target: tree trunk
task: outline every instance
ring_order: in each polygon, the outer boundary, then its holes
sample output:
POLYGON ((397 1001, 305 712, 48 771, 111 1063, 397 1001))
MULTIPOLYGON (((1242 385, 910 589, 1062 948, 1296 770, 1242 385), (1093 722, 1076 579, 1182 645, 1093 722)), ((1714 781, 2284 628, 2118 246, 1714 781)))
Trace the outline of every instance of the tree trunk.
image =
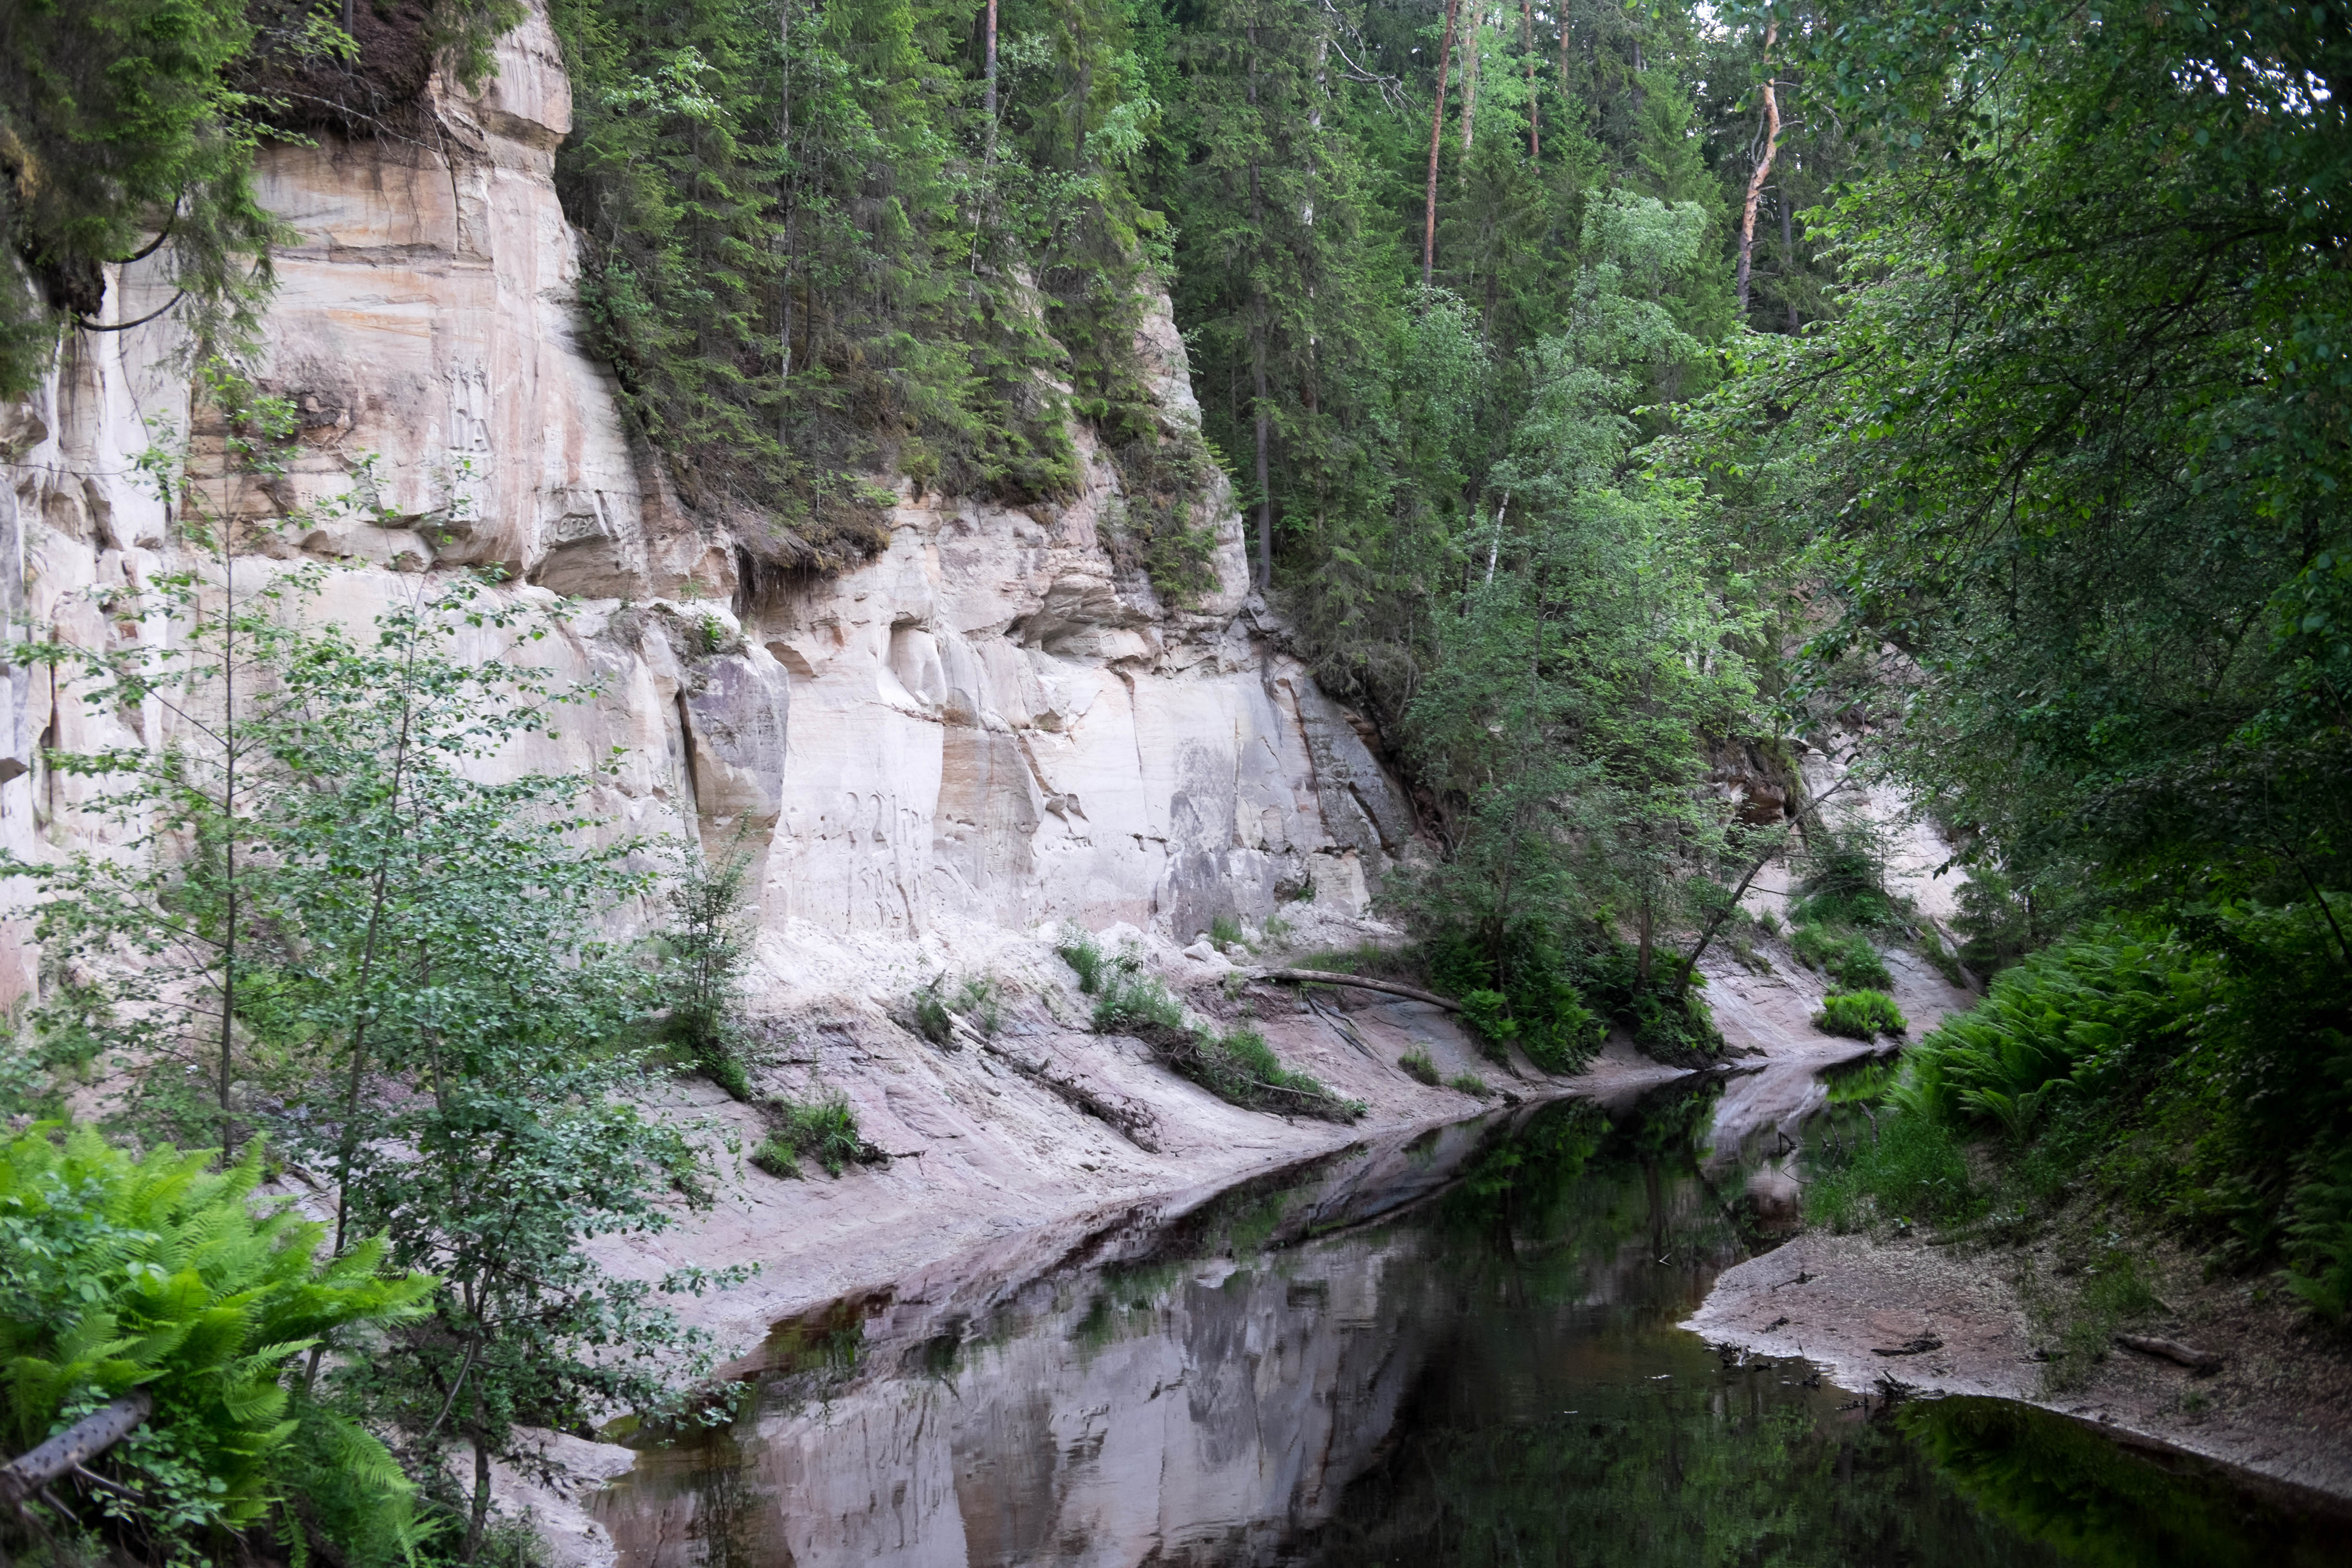
POLYGON ((1765 75, 1761 85, 1766 123, 1763 151, 1748 183, 1741 216, 1735 289, 1738 317, 1744 321, 1748 310, 1755 224, 1760 194, 1771 170, 1781 124, 1771 73, 1770 52, 1777 36, 1777 20, 1768 24, 1763 43, 1765 75))
POLYGON ((101 1453, 134 1430, 152 1412, 152 1397, 142 1389, 116 1399, 0 1468, 0 1509, 10 1509, 30 1495, 101 1453))
POLYGON ((983 169, 992 166, 998 130, 998 0, 987 0, 984 27, 984 82, 983 103, 985 145, 983 169))
POLYGON ((1532 0, 1522 0, 1523 39, 1528 100, 1528 128, 1530 165, 1539 167, 1540 148, 1539 129, 1539 102, 1538 90, 1534 24, 1532 11, 1532 0))
POLYGON ((219 1102, 222 1163, 226 1165, 236 1153, 232 1096, 234 991, 236 973, 238 909, 236 875, 236 768, 237 743, 235 712, 235 595, 232 514, 220 520, 224 591, 222 677, 223 705, 221 732, 224 753, 224 863, 226 904, 219 1051, 219 1102))
POLYGON ((1570 32, 1564 6, 1559 13, 1559 69, 1560 92, 1565 103, 1570 92, 1570 32))
POLYGON ((1358 976, 1342 973, 1286 968, 1272 968, 1251 972, 1251 978, 1262 981, 1328 984, 1396 995, 1426 1003, 1454 1012, 1459 1012, 1462 1006, 1457 1001, 1415 987, 1394 982, 1358 976))
MULTIPOLYGON (((1267 303, 1257 268, 1253 268, 1251 334, 1255 454, 1255 471, 1258 492, 1257 580, 1261 589, 1270 591, 1272 562, 1271 539, 1272 516, 1269 466, 1270 405, 1266 363, 1268 330, 1267 303)), ((1251 224, 1254 237, 1263 237, 1265 226, 1259 163, 1254 153, 1248 169, 1251 224)), ((1247 101, 1254 110, 1257 108, 1257 32, 1254 26, 1245 31, 1251 48, 1247 101)))
POLYGON ((1486 0, 1475 0, 1479 9, 1475 9, 1463 32, 1463 98, 1459 131, 1462 162, 1457 171, 1457 179, 1466 185, 1469 156, 1473 146, 1475 102, 1481 65, 1480 46, 1484 17, 1481 12, 1486 0))
POLYGON ((1441 48, 1428 159, 1424 220, 1423 289, 1431 287, 1433 266, 1433 247, 1438 169, 1449 60, 1453 47, 1460 0, 1448 0, 1444 32, 1441 48))
MULTIPOLYGON (((1791 217, 1786 181, 1775 192, 1782 244, 1780 272, 1785 290, 1793 268, 1794 253, 1791 217)), ((1801 325, 1792 291, 1784 294, 1790 333, 1794 335, 1800 332, 1801 325)))
POLYGON ((474 1458, 474 1489, 471 1500, 467 1531, 462 1546, 460 1561, 469 1564, 477 1561, 485 1536, 491 1499, 491 1482, 488 1445, 480 1434, 477 1433, 470 1436, 474 1458))

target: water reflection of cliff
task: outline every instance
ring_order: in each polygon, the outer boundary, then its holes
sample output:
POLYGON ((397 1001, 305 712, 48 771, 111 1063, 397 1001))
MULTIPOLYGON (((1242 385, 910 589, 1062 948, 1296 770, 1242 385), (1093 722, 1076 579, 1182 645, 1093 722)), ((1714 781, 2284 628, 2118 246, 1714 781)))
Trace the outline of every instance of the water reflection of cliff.
POLYGON ((601 1510, 630 1563, 759 1565, 1259 1563, 1332 1516, 1344 1489, 1392 1443, 1401 1405, 1431 1370, 1459 1352, 1463 1322, 1481 1307, 1684 1300, 1739 1248, 1733 1223, 1688 1157, 1694 1104, 1677 1096, 1676 1107, 1612 1122, 1598 1106, 1567 1103, 1362 1150, 1288 1187, 1233 1193, 1159 1233, 1096 1240, 1108 1258, 1024 1284, 937 1280, 854 1324, 806 1324, 774 1357, 787 1367, 856 1341, 856 1368, 844 1375, 777 1375, 723 1441, 651 1451, 601 1510))

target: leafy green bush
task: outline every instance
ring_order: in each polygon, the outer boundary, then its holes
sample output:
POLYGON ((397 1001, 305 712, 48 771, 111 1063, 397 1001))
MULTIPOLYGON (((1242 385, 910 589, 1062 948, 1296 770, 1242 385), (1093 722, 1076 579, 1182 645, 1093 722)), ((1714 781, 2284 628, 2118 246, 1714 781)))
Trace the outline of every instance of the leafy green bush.
POLYGON ((321 1544, 349 1563, 398 1563, 422 1542, 409 1485, 381 1441, 288 1378, 311 1347, 355 1348, 358 1334, 415 1316, 436 1283, 430 1276, 382 1277, 383 1241, 368 1241, 323 1264, 316 1257, 325 1228, 286 1209, 257 1218, 249 1205, 263 1167, 257 1147, 229 1172, 206 1174, 211 1154, 160 1147, 133 1161, 89 1130, 41 1125, 0 1144, 0 1358, 8 1396, 0 1412, 0 1447, 19 1453, 133 1388, 152 1397, 153 1414, 125 1438, 47 1490, 44 1530, 113 1536, 136 1555, 179 1563, 215 1561, 224 1535, 269 1557, 321 1544))
POLYGON ((1517 1026, 1508 1015, 1508 1000, 1502 993, 1486 988, 1467 992, 1461 998, 1463 1020, 1467 1028, 1488 1048, 1490 1055, 1499 1055, 1504 1047, 1517 1036, 1517 1026))
POLYGON ((1856 933, 1839 934, 1822 925, 1809 924, 1794 927, 1790 944, 1797 957, 1809 967, 1823 972, 1843 988, 1886 990, 1894 982, 1879 952, 1867 938, 1856 933))
POLYGON ((1888 994, 1874 989, 1829 993, 1824 998, 1823 1010, 1813 1016, 1812 1026, 1825 1033, 1866 1041, 1882 1033, 1899 1037, 1907 1032, 1907 1021, 1888 994))
POLYGON ((1423 940, 1419 950, 1433 988, 1463 998, 1466 1021, 1496 1058, 1503 1041, 1516 1040, 1535 1064, 1549 1073, 1576 1072, 1598 1052, 1612 1020, 1627 1026, 1642 1047, 1664 1059, 1687 1063, 1712 1057, 1722 1046, 1700 994, 1705 976, 1694 973, 1680 985, 1681 970, 1671 957, 1656 963, 1648 983, 1640 980, 1634 950, 1595 930, 1581 942, 1562 942, 1542 923, 1525 921, 1493 945, 1457 931, 1442 931, 1423 940))
POLYGON ((2212 964, 2111 929, 2088 932, 2024 959, 1995 980, 1986 997, 1972 1009, 1948 1017, 1913 1052, 1911 1082, 1901 1091, 1908 1102, 1942 1118, 1995 1124, 2017 1138, 2026 1136, 2048 1097, 2105 1051, 2113 1058, 2175 1030, 2213 977, 2212 964))
POLYGON ((749 857, 734 852, 714 860, 695 850, 688 853, 680 872, 665 894, 672 918, 656 940, 663 963, 661 987, 667 1012, 663 1033, 686 1060, 738 1101, 750 1101, 753 1093, 742 1055, 742 1029, 740 1019, 741 979, 750 963, 751 927, 743 909, 750 868, 749 857))
POLYGON ((1490 1087, 1481 1079, 1472 1072, 1465 1071, 1446 1080, 1446 1086, 1481 1100, 1487 1098, 1492 1092, 1490 1087))
POLYGON ((1238 921, 1231 915, 1221 914, 1213 918, 1209 934, 1211 940, 1219 949, 1243 944, 1244 940, 1244 931, 1238 921))
MULTIPOLYGON (((2223 1267, 2284 1266, 2288 1288, 2322 1321, 2352 1324, 2352 1037, 2335 929, 2317 906, 2221 905, 2189 930, 2110 924, 2085 929, 2004 969, 1973 1010, 1948 1017, 1906 1054, 1900 1075, 1886 1090, 1885 1142, 1909 1151, 1993 1133, 1998 1212, 2029 1232, 2038 1214, 2092 1185, 2115 1202, 2181 1228, 2223 1267)), ((1900 1184, 1916 1173, 1890 1154, 1857 1160, 1818 1194, 1832 1209, 1874 1194, 1880 1213, 1928 1206, 1900 1184)))
POLYGON ((1811 924, 1853 931, 1900 931, 1905 925, 1902 910, 1885 885, 1885 854, 1874 833, 1864 823, 1850 822, 1816 836, 1820 841, 1807 858, 1807 868, 1790 909, 1791 924, 1811 924))
POLYGON ((889 1156, 863 1138, 855 1112, 845 1093, 835 1089, 815 1101, 797 1102, 779 1100, 770 1103, 776 1119, 769 1133, 750 1157, 753 1164, 769 1174, 788 1179, 800 1176, 799 1160, 812 1159, 830 1176, 838 1179, 849 1163, 884 1163, 889 1156))
POLYGON ((1401 1056, 1398 1060, 1398 1067, 1419 1082, 1433 1087, 1440 1085, 1442 1078, 1439 1068, 1425 1047, 1416 1046, 1401 1056))
POLYGON ((1250 1109, 1347 1123, 1356 1121, 1366 1108, 1360 1102, 1339 1098, 1313 1077, 1284 1068, 1260 1032, 1244 1029, 1219 1036, 1186 1030, 1179 1037, 1156 1041, 1160 1056, 1173 1070, 1227 1101, 1250 1109))

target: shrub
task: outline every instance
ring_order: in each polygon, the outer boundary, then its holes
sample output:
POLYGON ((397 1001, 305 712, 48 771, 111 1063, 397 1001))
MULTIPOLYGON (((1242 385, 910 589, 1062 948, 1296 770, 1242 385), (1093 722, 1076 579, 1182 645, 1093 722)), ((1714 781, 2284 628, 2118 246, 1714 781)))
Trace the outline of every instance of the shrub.
POLYGON ((750 1101, 753 1092, 742 1055, 742 1030, 739 1019, 742 977, 750 963, 751 931, 743 910, 749 875, 749 858, 738 851, 714 860, 697 852, 690 854, 665 895, 673 915, 656 941, 663 963, 661 985, 667 1010, 664 1031, 674 1051, 737 1101, 750 1101))
POLYGON ((1109 963, 1100 947, 1088 934, 1073 927, 1066 930, 1055 950, 1057 954, 1077 975, 1082 994, 1097 994, 1100 989, 1104 973, 1109 963))
POLYGON ((1475 1074, 1465 1071, 1447 1080, 1445 1086, 1481 1100, 1487 1098, 1493 1092, 1488 1085, 1475 1074))
POLYGON ((1779 917, 1773 910, 1767 909, 1759 912, 1756 918, 1757 925, 1769 935, 1778 936, 1781 930, 1781 922, 1779 917))
POLYGON ((1152 1042, 1157 1032, 1182 1032, 1185 1028, 1182 1007, 1158 979, 1137 973, 1116 972, 1101 991, 1093 1016, 1093 1026, 1097 1033, 1129 1033, 1152 1042))
POLYGON ((1211 942, 1220 949, 1244 944, 1244 938, 1243 929, 1236 919, 1230 915, 1221 914, 1213 918, 1209 933, 1211 942))
POLYGON ((770 1103, 775 1121, 768 1135, 751 1155, 751 1163, 770 1174, 782 1178, 798 1178, 800 1159, 812 1159, 832 1177, 838 1178, 849 1163, 886 1163, 889 1156, 862 1137, 855 1112, 842 1090, 835 1089, 817 1100, 803 1103, 779 1100, 770 1103))
POLYGON ((0 1365, 6 1368, 7 1400, 0 1407, 0 1448, 19 1454, 134 1388, 152 1397, 152 1414, 127 1436, 47 1489, 44 1530, 110 1533, 139 1560, 301 1559, 315 1540, 339 1561, 400 1562, 423 1538, 411 1511, 412 1489, 379 1439, 317 1401, 286 1375, 312 1343, 344 1353, 352 1333, 415 1316, 436 1282, 426 1274, 381 1278, 382 1240, 364 1243, 324 1265, 316 1257, 325 1228, 286 1208, 257 1218, 248 1204, 263 1166, 257 1146, 233 1170, 206 1174, 211 1154, 158 1147, 134 1162, 90 1131, 40 1126, 0 1144, 0 1365), (294 1494, 309 1504, 303 1524, 280 1505, 294 1494))
POLYGON ((1640 977, 1634 950, 1594 927, 1578 942, 1563 942, 1544 923, 1528 920, 1514 926, 1496 942, 1459 930, 1436 931, 1421 943, 1431 984, 1438 991, 1462 997, 1466 1009, 1476 992, 1501 994, 1507 1005, 1497 1014, 1490 1001, 1478 1004, 1488 1020, 1507 1023, 1530 1058, 1548 1072, 1576 1071, 1597 1052, 1612 1021, 1625 1024, 1643 1048, 1665 1059, 1693 1065, 1718 1052, 1722 1043, 1697 993, 1705 978, 1695 973, 1677 990, 1678 967, 1664 954, 1646 982, 1640 977))
POLYGON ((1517 1024, 1508 1016, 1508 1000, 1501 992, 1486 989, 1468 991, 1462 998, 1462 1017, 1466 1026, 1487 1047, 1489 1056, 1500 1056, 1503 1047, 1518 1034, 1517 1024))
POLYGON ((1832 993, 1825 996, 1823 1010, 1812 1016, 1813 1026, 1824 1033, 1867 1041, 1881 1033, 1896 1036, 1907 1033, 1907 1022, 1890 996, 1876 989, 1832 993))
POLYGON ((1807 869, 1790 910, 1791 923, 1815 924, 1853 930, 1898 931, 1904 924, 1902 910, 1885 885, 1885 852, 1869 826, 1851 821, 1830 833, 1808 858, 1807 869))
POLYGON ((1892 977, 1876 948, 1864 937, 1858 934, 1836 934, 1822 925, 1808 924, 1794 928, 1790 943, 1797 957, 1809 967, 1823 972, 1843 989, 1891 989, 1892 977))
POLYGON ((1432 1087, 1439 1086, 1442 1080, 1440 1070, 1425 1047, 1416 1047, 1399 1057, 1398 1066, 1409 1076, 1420 1082, 1432 1087))

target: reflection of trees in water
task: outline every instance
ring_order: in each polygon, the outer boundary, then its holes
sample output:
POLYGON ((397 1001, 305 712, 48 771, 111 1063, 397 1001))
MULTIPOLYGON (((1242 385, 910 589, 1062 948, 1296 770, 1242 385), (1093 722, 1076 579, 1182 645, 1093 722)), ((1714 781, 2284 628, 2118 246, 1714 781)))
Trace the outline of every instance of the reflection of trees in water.
POLYGON ((1612 1567, 1728 1565, 1918 1564, 1921 1568, 2053 1563, 2063 1559, 1972 1509, 1894 1431, 1884 1426, 1824 1417, 1779 1388, 1777 1370, 1758 1367, 1703 1387, 1578 1391, 1578 1413, 1541 1420, 1415 1431, 1380 1470, 1358 1481, 1312 1560, 1338 1564, 1593 1564, 1612 1567))
POLYGON ((2025 1564, 2056 1561, 2002 1523, 1983 1520, 1893 1430, 1836 1412, 1832 1397, 1803 1387, 1803 1369, 1764 1364, 1726 1369, 1708 1349, 1673 1327, 1717 1268, 1748 1252, 1749 1215, 1706 1181, 1696 1159, 1720 1085, 1654 1097, 1621 1121, 1585 1102, 1550 1106, 1509 1143, 1489 1150, 1446 1201, 1419 1259, 1426 1289, 1451 1298, 1447 1331, 1425 1361, 1395 1424, 1396 1439, 1307 1548, 1308 1560, 1338 1563, 1822 1564, 1825 1563, 2025 1564))
POLYGON ((2277 1568, 2344 1562, 2352 1518, 2294 1517, 2232 1486, 2202 1463, 2184 1458, 2164 1460, 2126 1451, 2101 1434, 2067 1418, 2000 1400, 1956 1398, 1905 1405, 1896 1419, 1905 1435, 1970 1503, 2028 1536, 2057 1545, 2071 1562, 2116 1568, 2177 1563, 2222 1568, 2260 1563, 2277 1568))

